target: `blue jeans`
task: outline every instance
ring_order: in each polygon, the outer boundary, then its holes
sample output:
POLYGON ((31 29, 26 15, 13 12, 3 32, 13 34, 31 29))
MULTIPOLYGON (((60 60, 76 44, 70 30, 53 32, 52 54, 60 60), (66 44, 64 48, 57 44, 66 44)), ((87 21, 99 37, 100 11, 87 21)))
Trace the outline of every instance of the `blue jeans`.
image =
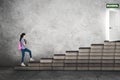
POLYGON ((25 62, 24 61, 25 52, 29 52, 30 58, 32 58, 32 55, 31 50, 30 50, 27 48, 23 49, 21 49, 22 54, 22 58, 21 62, 25 62))

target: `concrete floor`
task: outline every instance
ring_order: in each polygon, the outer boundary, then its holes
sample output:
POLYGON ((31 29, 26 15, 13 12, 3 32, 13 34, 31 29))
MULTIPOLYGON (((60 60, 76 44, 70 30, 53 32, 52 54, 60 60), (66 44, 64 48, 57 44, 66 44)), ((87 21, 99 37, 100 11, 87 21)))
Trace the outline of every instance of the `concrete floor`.
POLYGON ((118 71, 16 71, 12 68, 2 68, 4 67, 0 68, 0 80, 120 80, 120 72, 118 71))

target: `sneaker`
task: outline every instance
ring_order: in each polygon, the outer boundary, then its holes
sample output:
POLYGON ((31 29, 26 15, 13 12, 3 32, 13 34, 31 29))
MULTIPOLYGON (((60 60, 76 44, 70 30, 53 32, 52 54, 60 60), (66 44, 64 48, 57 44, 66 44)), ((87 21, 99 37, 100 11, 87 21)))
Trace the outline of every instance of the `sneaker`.
POLYGON ((26 65, 23 63, 21 63, 21 66, 25 67, 26 65))
POLYGON ((32 58, 30 58, 30 61, 34 61, 34 59, 32 58))

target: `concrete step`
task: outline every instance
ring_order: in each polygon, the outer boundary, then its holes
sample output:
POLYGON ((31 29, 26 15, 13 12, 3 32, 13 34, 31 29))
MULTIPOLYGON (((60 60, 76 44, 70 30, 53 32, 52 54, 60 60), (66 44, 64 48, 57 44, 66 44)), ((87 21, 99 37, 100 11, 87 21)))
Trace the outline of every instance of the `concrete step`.
POLYGON ((65 55, 66 56, 77 56, 79 54, 77 53, 70 53, 66 52, 65 55))
POLYGON ((64 67, 64 70, 69 70, 67 71, 71 70, 69 71, 73 70, 77 70, 77 67, 64 67))
POLYGON ((77 64, 75 63, 65 63, 64 66, 67 67, 77 67, 77 64))
POLYGON ((89 67, 101 67, 103 65, 100 63, 89 63, 89 67))
POLYGON ((110 45, 106 45, 105 44, 104 49, 115 49, 116 47, 117 46, 110 45))
POLYGON ((120 67, 120 63, 115 63, 114 66, 116 67, 120 67))
POLYGON ((106 53, 114 53, 116 51, 113 49, 114 50, 110 49, 104 49, 103 52, 106 53))
POLYGON ((98 52, 91 52, 90 55, 102 55, 104 53, 100 52, 102 53, 98 52))
POLYGON ((88 67, 90 65, 87 63, 79 63, 78 62, 77 67, 88 67))
POLYGON ((104 45, 105 44, 91 44, 91 49, 103 49, 104 45))
POLYGON ((109 42, 111 41, 104 41, 104 45, 108 45, 106 46, 110 45, 115 46, 116 44, 117 43, 113 41, 109 42))
POLYGON ((102 53, 103 51, 103 49, 94 49, 92 48, 90 52, 93 53, 102 53))
POLYGON ((120 63, 120 59, 115 59, 114 63, 115 62, 116 63, 120 63))
POLYGON ((62 70, 63 72, 64 68, 65 67, 61 67, 53 66, 53 70, 61 71, 62 70))
POLYGON ((90 55, 90 59, 102 59, 102 55, 90 55))
POLYGON ((120 42, 120 40, 116 40, 115 42, 120 42))
POLYGON ((66 51, 66 53, 65 60, 66 58, 65 62, 69 61, 68 62, 70 61, 68 60, 73 60, 71 59, 76 60, 77 58, 77 54, 78 56, 79 51, 66 51))
POLYGON ((77 59, 65 59, 65 62, 63 63, 77 63, 77 59))
POLYGON ((40 67, 52 67, 52 63, 40 63, 40 67))
POLYGON ((64 65, 64 63, 52 63, 52 66, 55 67, 63 67, 64 65))
POLYGON ((114 67, 114 63, 102 63, 101 66, 104 67, 114 67))
POLYGON ((102 55, 90 55, 90 57, 102 57, 102 55))
POLYGON ((40 63, 52 63, 53 59, 54 58, 41 58, 40 61, 40 63))
POLYGON ((116 54, 117 53, 120 53, 120 49, 115 49, 116 54))
POLYGON ((79 51, 77 50, 73 51, 66 51, 67 54, 74 54, 72 55, 76 54, 75 55, 79 53, 79 51))
POLYGON ((40 65, 40 61, 32 61, 34 62, 30 62, 26 65, 33 67, 39 67, 40 65))
POLYGON ((24 71, 31 70, 39 70, 41 68, 39 67, 30 67, 28 66, 24 67, 18 66, 13 69, 17 70, 21 70, 20 71, 22 70, 24 71))
POLYGON ((89 63, 101 63, 103 61, 100 59, 91 59, 90 58, 89 63))
POLYGON ((83 52, 88 53, 89 53, 91 48, 89 47, 80 47, 79 49, 79 53, 85 53, 83 52))
POLYGON ((115 59, 120 59, 120 56, 116 55, 118 56, 115 56, 115 59))
POLYGON ((54 70, 52 68, 52 66, 41 66, 39 70, 48 70, 46 71, 50 70, 54 70))
POLYGON ((102 55, 102 57, 114 57, 114 55, 102 55))
POLYGON ((115 52, 115 55, 118 56, 120 55, 120 53, 119 52, 115 52))
POLYGON ((76 63, 88 63, 89 61, 89 59, 78 59, 76 63))
POLYGON ((79 66, 78 65, 77 70, 89 70, 88 67, 81 67, 79 66))
POLYGON ((120 41, 116 41, 116 46, 120 46, 120 41))
POLYGON ((63 59, 53 59, 53 63, 64 63, 65 60, 63 59))
POLYGON ((78 59, 89 59, 89 55, 80 55, 79 54, 78 59))
POLYGON ((120 49, 120 45, 116 45, 116 49, 120 49))
POLYGON ((113 59, 102 59, 102 63, 110 63, 114 64, 115 60, 113 59))
POLYGON ((91 55, 90 59, 101 59, 103 57, 92 57, 91 55))
POLYGON ((110 51, 110 53, 106 52, 103 52, 103 57, 105 55, 109 55, 114 56, 115 53, 111 53, 110 51))
POLYGON ((113 71, 114 69, 114 67, 102 67, 102 70, 105 71, 113 71))
POLYGON ((102 59, 114 59, 115 58, 114 55, 104 55, 103 54, 102 59))
POLYGON ((54 54, 53 59, 65 59, 65 54, 54 54))
POLYGON ((79 56, 84 55, 89 55, 91 53, 89 52, 90 53, 86 52, 81 52, 77 55, 79 56))
POLYGON ((113 71, 114 70, 115 71, 119 71, 120 69, 120 67, 114 67, 113 71))
POLYGON ((77 55, 71 55, 73 56, 69 55, 67 55, 66 54, 65 59, 77 59, 77 55))
POLYGON ((89 67, 89 70, 96 70, 94 71, 98 70, 102 70, 102 68, 100 67, 89 67))

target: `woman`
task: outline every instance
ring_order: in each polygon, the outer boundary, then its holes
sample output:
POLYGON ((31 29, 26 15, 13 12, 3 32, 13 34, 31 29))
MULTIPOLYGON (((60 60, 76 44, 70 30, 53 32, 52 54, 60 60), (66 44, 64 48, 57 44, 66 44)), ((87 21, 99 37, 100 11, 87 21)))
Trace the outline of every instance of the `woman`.
POLYGON ((25 52, 28 52, 30 56, 30 61, 34 61, 34 58, 33 60, 32 55, 31 50, 30 50, 27 48, 26 48, 25 44, 26 46, 27 42, 25 38, 25 35, 27 34, 23 33, 20 35, 21 50, 22 54, 21 66, 27 66, 24 64, 24 60, 25 52))

